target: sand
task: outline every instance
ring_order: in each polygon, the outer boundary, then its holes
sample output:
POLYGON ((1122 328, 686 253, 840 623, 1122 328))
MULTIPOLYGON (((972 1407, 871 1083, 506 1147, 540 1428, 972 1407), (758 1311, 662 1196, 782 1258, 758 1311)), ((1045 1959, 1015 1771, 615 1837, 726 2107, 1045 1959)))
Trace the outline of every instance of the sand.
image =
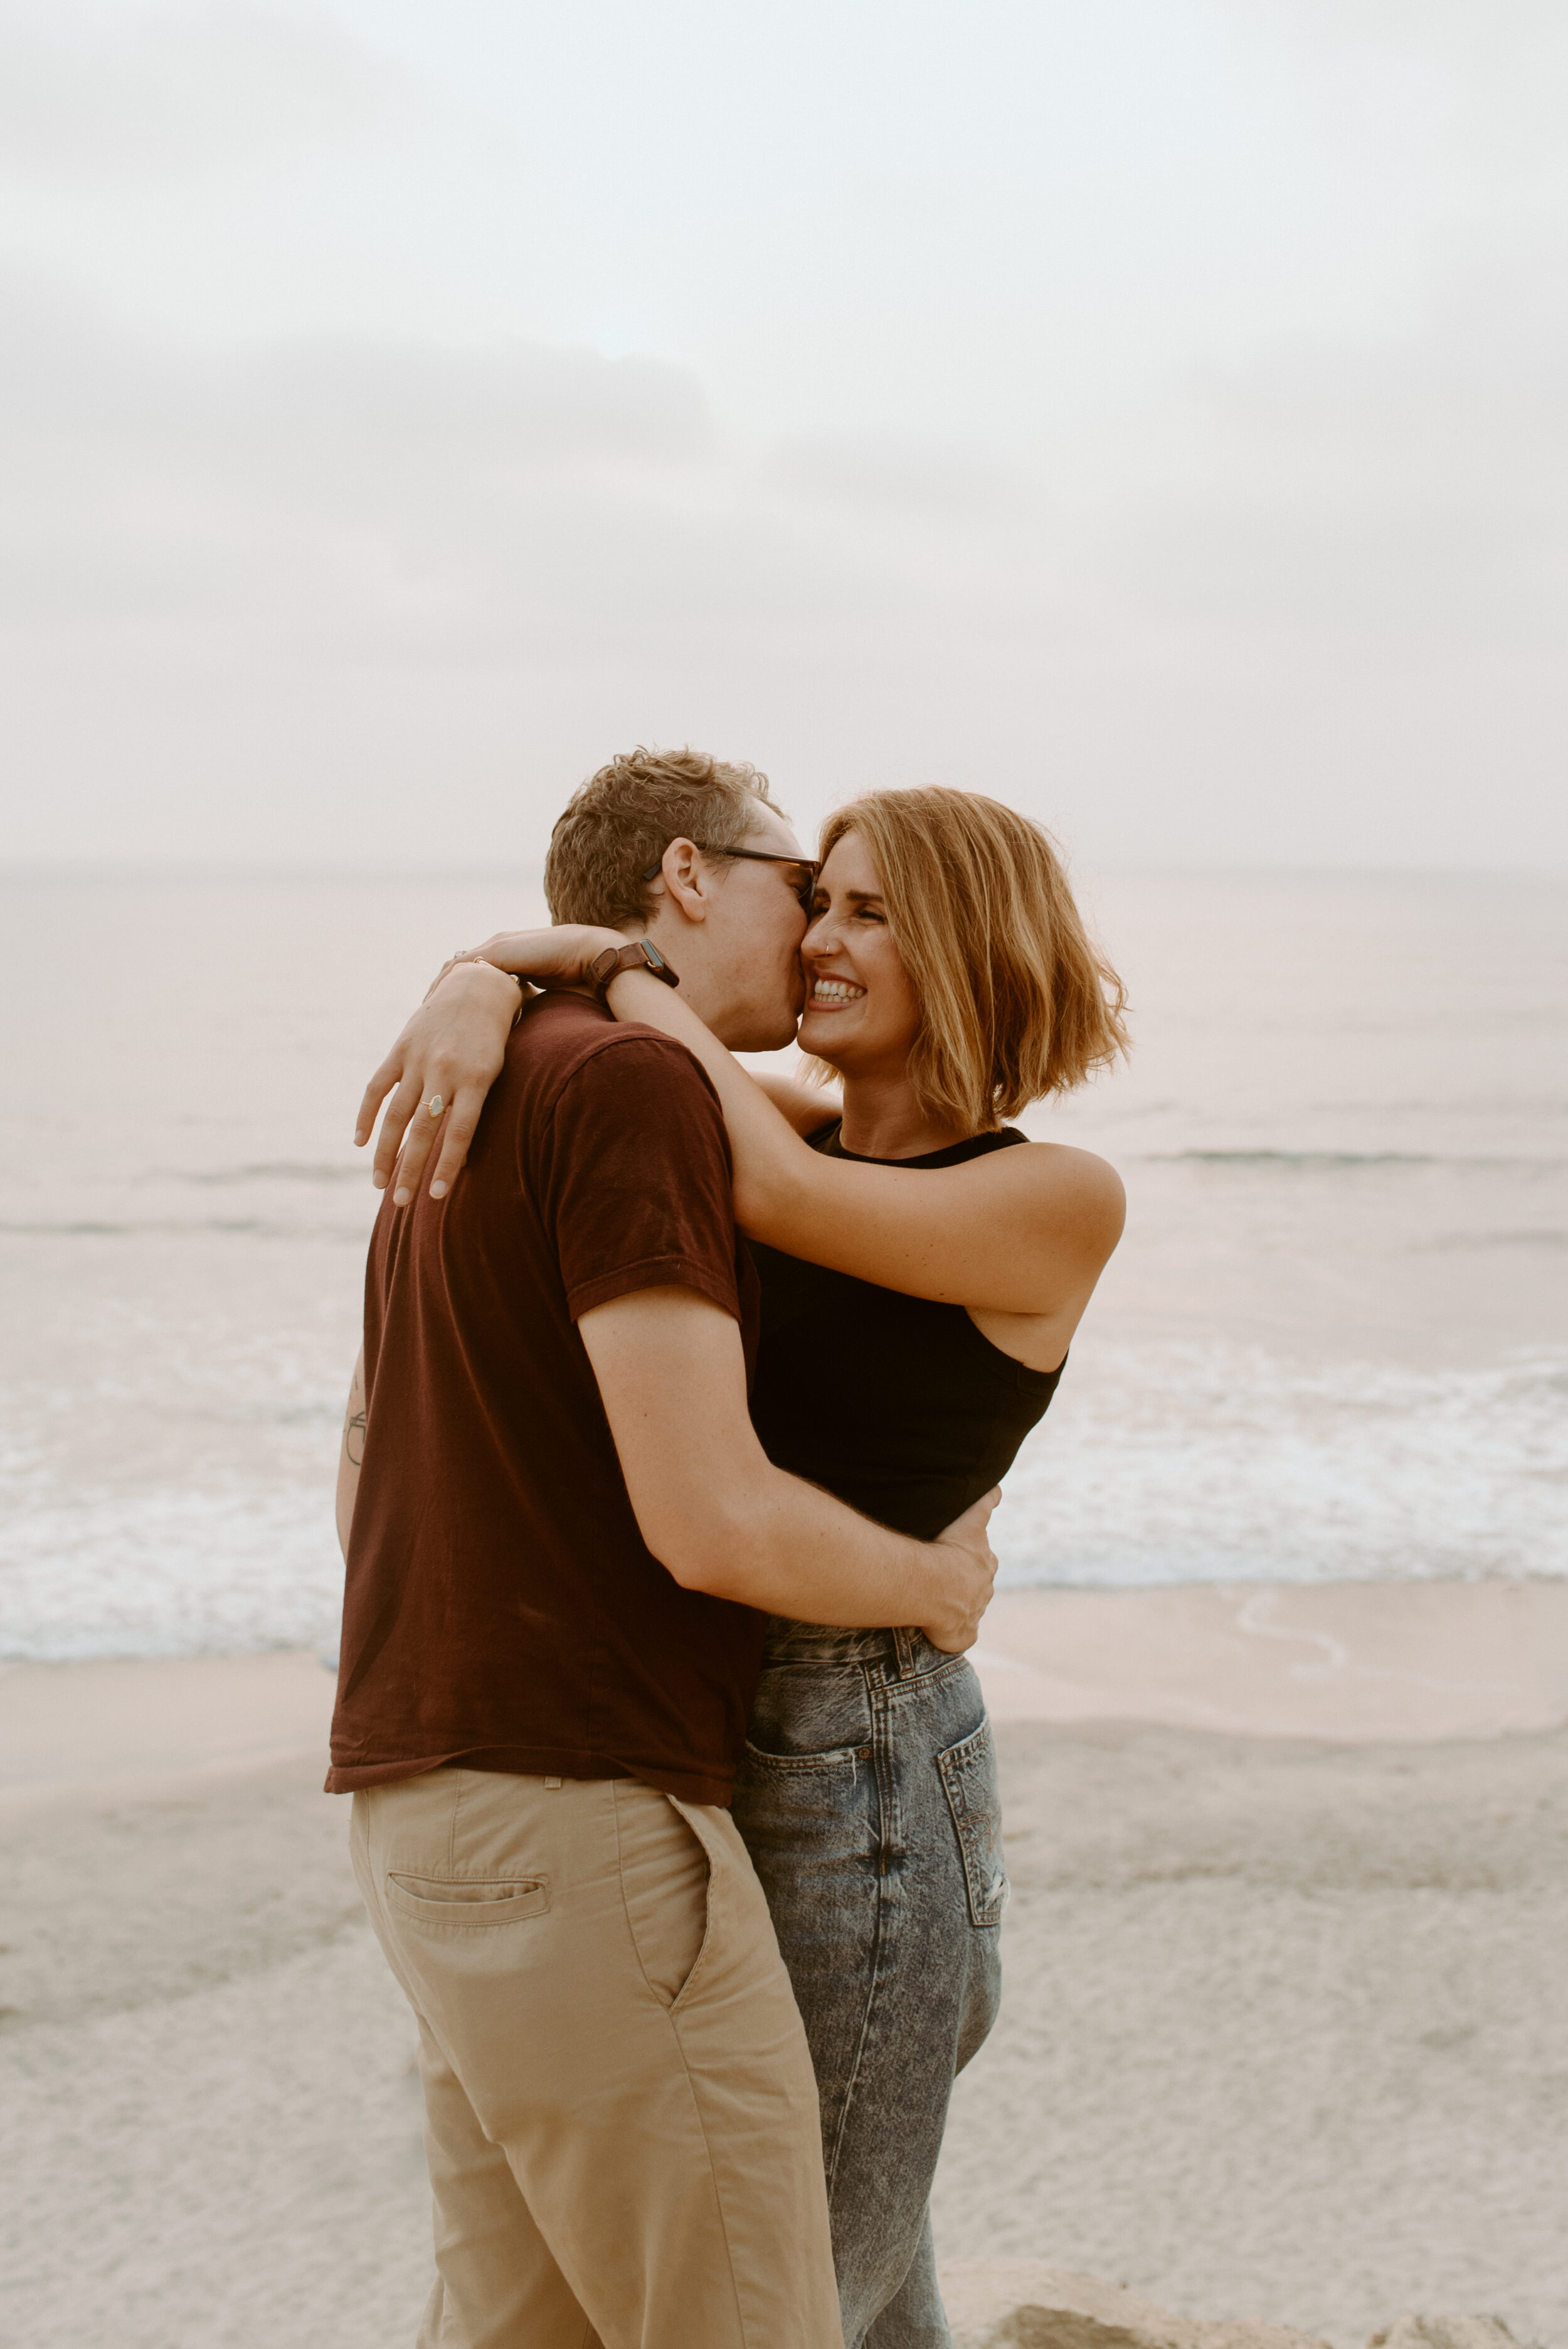
MULTIPOLYGON (((1002 1749, 1014 1899, 1005 1928, 1005 2017, 958 2090, 935 2205, 944 2256, 1027 2255, 1103 2276, 1189 2314, 1265 2316, 1350 2345, 1407 2306, 1497 2312, 1522 2340, 1568 2343, 1568 1586, 1007 1595, 987 1619, 980 1658, 1002 1749)), ((0 1979, 0 2341, 53 2349, 383 2349, 412 2339, 430 2262, 410 2022, 363 1921, 345 1849, 346 1806, 318 1793, 331 1676, 309 1655, 32 1668, 0 1672, 0 1824, 6 1855, 0 1979)))

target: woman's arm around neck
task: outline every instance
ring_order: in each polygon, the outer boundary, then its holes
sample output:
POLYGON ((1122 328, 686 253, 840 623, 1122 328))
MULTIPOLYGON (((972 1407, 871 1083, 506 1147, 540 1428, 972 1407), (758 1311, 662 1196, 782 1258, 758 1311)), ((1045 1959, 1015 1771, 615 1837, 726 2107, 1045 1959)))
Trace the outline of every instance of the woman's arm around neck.
POLYGON ((1126 1204, 1119 1178, 1105 1160, 1081 1150, 1047 1143, 1006 1150, 939 1172, 854 1164, 816 1153, 686 1004, 647 974, 631 969, 613 980, 607 999, 615 1016, 660 1029, 692 1050, 717 1090, 732 1143, 737 1218, 748 1234, 778 1248, 896 1290, 975 1309, 1042 1317, 1063 1325, 1062 1352, 1121 1231, 1126 1204))

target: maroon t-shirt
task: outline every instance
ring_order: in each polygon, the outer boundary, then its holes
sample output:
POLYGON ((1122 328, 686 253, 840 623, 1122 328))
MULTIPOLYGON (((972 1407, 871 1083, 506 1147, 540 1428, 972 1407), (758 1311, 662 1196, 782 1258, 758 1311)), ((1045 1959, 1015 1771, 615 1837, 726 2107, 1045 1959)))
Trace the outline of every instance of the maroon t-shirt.
MULTIPOLYGON (((431 1201, 424 1183, 405 1210, 384 1200, 371 1242, 366 1291, 366 1429, 347 1561, 343 1639, 328 1791, 345 1791, 459 1761, 468 1767, 582 1778, 634 1775, 693 1802, 727 1804, 759 1668, 763 1618, 751 1609, 681 1588, 642 1541, 577 1320, 590 1309, 644 1288, 679 1283, 708 1297, 740 1321, 749 1376, 758 1321, 757 1277, 733 1224, 729 1148, 715 1090, 686 1049, 575 996, 533 1000, 518 1023, 460 1178, 445 1202, 431 1201)), ((665 1375, 655 1352, 645 1366, 650 1383, 665 1375)))

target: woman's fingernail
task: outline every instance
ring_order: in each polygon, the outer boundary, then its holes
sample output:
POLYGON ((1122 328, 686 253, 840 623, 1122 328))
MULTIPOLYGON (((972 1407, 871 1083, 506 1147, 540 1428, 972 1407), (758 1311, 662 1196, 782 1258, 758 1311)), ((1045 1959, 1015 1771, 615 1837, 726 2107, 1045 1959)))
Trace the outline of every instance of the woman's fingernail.
POLYGON ((436 1179, 431 1185, 431 1196, 437 1198, 444 1196, 448 1187, 447 1183, 441 1179, 436 1179))
POLYGON ((387 1179, 387 1175, 379 1170, 376 1170, 372 1175, 373 1185, 378 1189, 385 1189, 387 1179))
POLYGON ((353 1140, 356 1146, 361 1146, 366 1138, 363 1130, 356 1129, 354 1133, 353 1140))
POLYGON ((400 1207, 407 1205, 410 1195, 406 1187, 400 1187, 394 1194, 394 1205, 400 1207))

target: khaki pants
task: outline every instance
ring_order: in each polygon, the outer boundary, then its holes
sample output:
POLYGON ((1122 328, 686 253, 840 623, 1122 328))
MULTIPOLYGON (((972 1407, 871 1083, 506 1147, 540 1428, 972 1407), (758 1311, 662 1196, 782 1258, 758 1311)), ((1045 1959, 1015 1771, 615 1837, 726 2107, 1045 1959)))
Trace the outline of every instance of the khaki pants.
POLYGON ((634 1779, 554 1782, 448 1767, 355 1794, 352 1835, 355 1868, 385 1955, 418 2016, 438 2271, 418 2349, 841 2349, 814 2079, 801 2026, 759 1885, 728 1813, 668 1798, 634 1779))

